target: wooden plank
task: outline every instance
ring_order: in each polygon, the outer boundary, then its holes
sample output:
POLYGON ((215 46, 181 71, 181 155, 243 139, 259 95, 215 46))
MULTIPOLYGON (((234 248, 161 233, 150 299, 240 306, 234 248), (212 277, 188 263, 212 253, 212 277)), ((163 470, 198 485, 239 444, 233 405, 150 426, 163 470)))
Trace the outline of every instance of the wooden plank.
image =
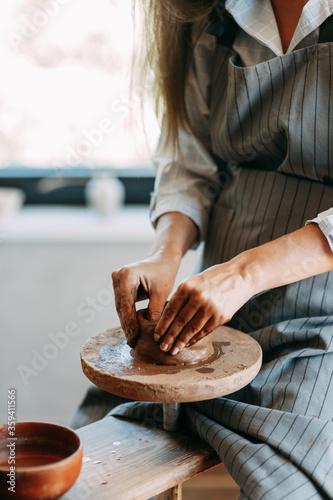
POLYGON ((220 463, 218 456, 208 445, 188 431, 167 432, 149 422, 145 424, 141 422, 115 417, 108 417, 82 428, 77 431, 84 443, 84 460, 91 459, 83 462, 80 476, 75 484, 60 500, 146 500, 220 463))

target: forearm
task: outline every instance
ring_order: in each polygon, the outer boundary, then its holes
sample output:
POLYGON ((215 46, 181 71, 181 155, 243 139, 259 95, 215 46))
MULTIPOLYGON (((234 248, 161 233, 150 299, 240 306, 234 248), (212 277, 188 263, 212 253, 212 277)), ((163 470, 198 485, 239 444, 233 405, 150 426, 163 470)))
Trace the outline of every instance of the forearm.
POLYGON ((157 223, 154 244, 150 253, 151 256, 160 256, 181 262, 180 261, 183 256, 197 238, 198 236, 198 229, 192 220, 186 216, 178 212, 169 212, 160 217, 157 223))
POLYGON ((316 224, 309 224, 301 229, 256 248, 251 249, 243 253, 235 258, 245 278, 251 282, 255 294, 265 290, 285 285, 319 274, 329 271, 333 269, 333 253, 324 235, 316 224))
POLYGON ((229 321, 240 307, 255 295, 263 291, 292 283, 333 269, 333 254, 325 237, 317 225, 309 224, 308 226, 263 245, 246 251, 227 262, 213 266, 199 274, 188 279, 180 285, 168 303, 155 329, 155 339, 161 339, 161 349, 175 355, 187 345, 194 343, 213 331, 220 325, 229 321))

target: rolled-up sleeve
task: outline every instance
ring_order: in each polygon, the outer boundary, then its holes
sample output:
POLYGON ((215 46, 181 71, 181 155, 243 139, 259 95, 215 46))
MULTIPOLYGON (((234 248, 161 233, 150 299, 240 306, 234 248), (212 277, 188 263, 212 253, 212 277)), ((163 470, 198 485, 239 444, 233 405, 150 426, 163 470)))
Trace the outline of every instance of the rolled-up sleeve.
POLYGON ((195 46, 193 61, 186 88, 186 101, 189 115, 194 127, 195 135, 191 131, 179 130, 179 140, 180 150, 174 158, 168 146, 159 154, 160 146, 164 139, 165 121, 162 125, 161 135, 157 151, 153 159, 156 170, 155 188, 151 196, 150 215, 154 227, 160 216, 168 212, 179 212, 191 218, 198 228, 200 236, 194 247, 205 238, 207 225, 212 204, 216 195, 215 187, 218 179, 218 168, 211 155, 209 113, 211 82, 211 75, 215 50, 215 38, 204 32, 195 46))
POLYGON ((333 208, 332 208, 320 213, 317 217, 311 220, 306 221, 306 225, 312 223, 316 223, 326 238, 329 244, 332 251, 333 251, 333 208))

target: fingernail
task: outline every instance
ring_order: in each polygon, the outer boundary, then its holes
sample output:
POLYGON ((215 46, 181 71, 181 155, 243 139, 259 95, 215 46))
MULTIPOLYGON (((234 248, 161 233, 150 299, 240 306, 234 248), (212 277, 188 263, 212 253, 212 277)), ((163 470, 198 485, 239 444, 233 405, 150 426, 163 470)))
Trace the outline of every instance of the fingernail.
POLYGON ((168 344, 164 343, 159 347, 164 351, 167 351, 169 348, 168 344))
POLYGON ((155 335, 153 337, 156 342, 160 340, 161 336, 157 334, 153 334, 155 335))
POLYGON ((176 347, 172 349, 170 353, 171 355, 175 355, 179 353, 179 349, 180 348, 176 347))

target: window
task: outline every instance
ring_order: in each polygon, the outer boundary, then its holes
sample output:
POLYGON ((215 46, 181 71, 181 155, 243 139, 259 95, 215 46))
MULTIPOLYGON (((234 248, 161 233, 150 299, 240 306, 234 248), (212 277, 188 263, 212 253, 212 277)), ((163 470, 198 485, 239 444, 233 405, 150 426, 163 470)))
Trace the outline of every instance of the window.
POLYGON ((68 176, 73 170, 85 167, 92 169, 123 169, 127 167, 138 168, 141 173, 151 163, 149 159, 158 136, 158 126, 150 103, 144 104, 147 138, 143 132, 139 99, 134 89, 133 100, 129 96, 129 77, 133 36, 133 30, 131 14, 132 0, 100 0, 96 2, 77 0, 11 0, 0 5, 2 75, 0 82, 0 169, 18 173, 17 165, 30 169, 50 169, 59 176, 68 176), (133 116, 133 124, 129 119, 130 109, 133 116))

